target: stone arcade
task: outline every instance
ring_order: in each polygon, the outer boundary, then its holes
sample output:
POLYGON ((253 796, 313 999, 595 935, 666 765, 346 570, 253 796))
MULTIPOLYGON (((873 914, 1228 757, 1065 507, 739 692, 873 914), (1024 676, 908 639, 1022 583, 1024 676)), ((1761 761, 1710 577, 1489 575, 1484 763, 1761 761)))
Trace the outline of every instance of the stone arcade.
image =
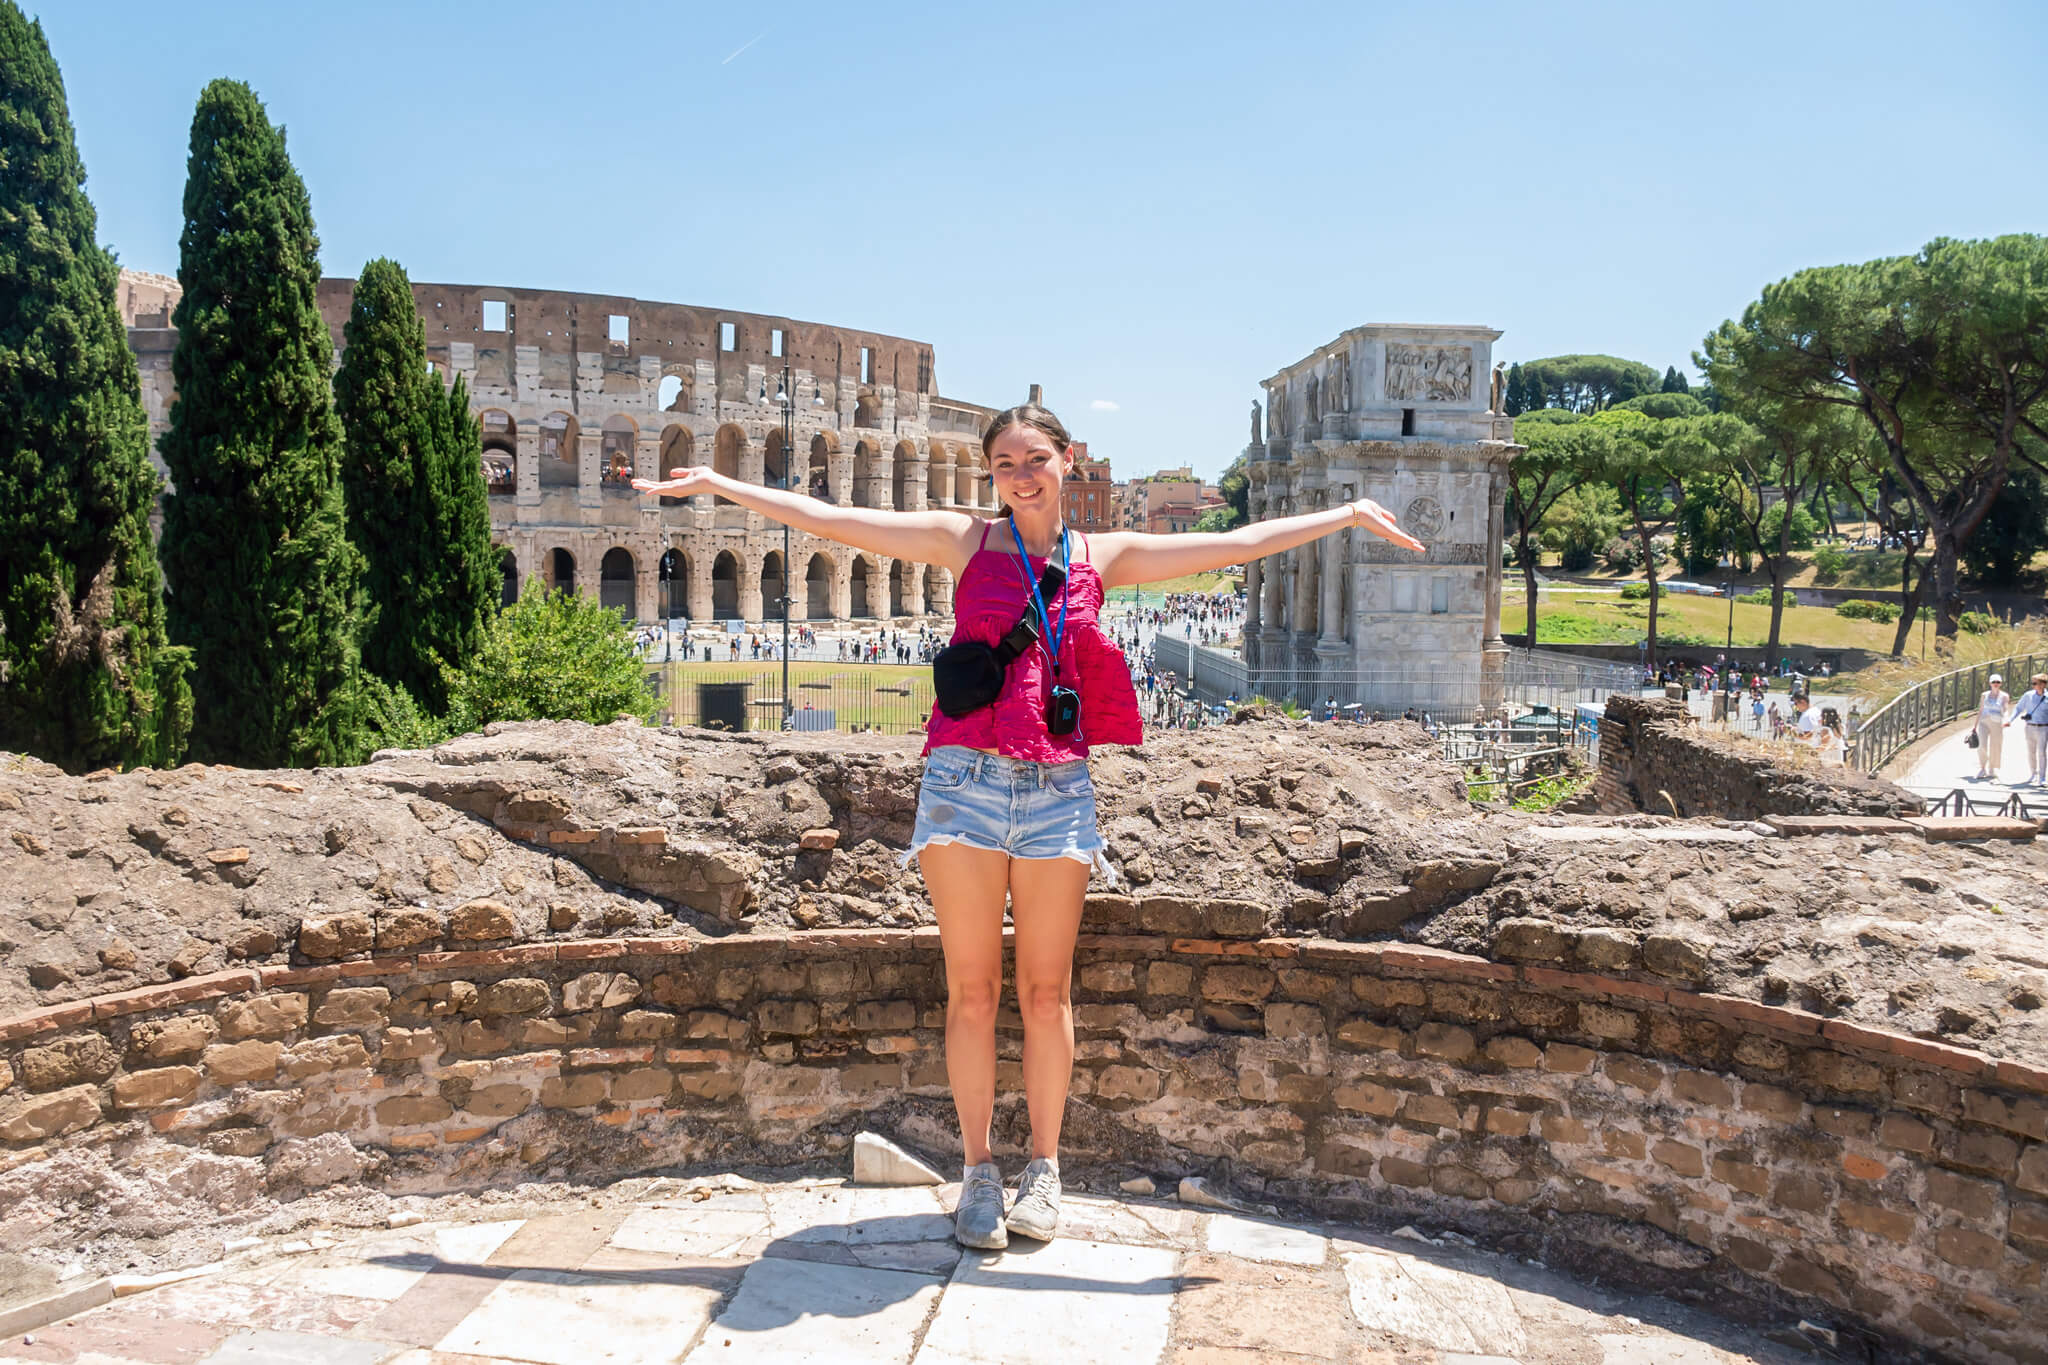
POLYGON ((1271 695, 1329 696, 1385 708, 1474 695, 1490 707, 1501 699, 1507 649, 1499 632, 1504 504, 1514 446, 1512 420, 1495 409, 1486 380, 1498 331, 1485 327, 1372 324, 1351 329, 1265 381, 1267 428, 1262 432, 1255 412, 1248 461, 1250 514, 1254 519, 1309 511, 1370 495, 1429 547, 1421 556, 1354 529, 1248 565, 1245 657, 1253 688, 1271 695))
MULTIPOLYGON (((707 495, 653 505, 632 491, 630 479, 687 464, 707 464, 747 482, 790 487, 842 505, 908 509, 949 506, 993 515, 993 493, 974 474, 979 438, 993 410, 939 396, 930 344, 775 317, 601 295, 415 283, 430 363, 446 383, 464 377, 480 422, 494 537, 504 549, 507 599, 528 579, 587 592, 643 621, 680 615, 693 621, 778 619, 785 574, 780 525, 707 495), (794 376, 794 449, 785 450, 776 393, 785 362, 794 376)), ((789 595, 791 620, 879 619, 950 614, 953 575, 939 567, 891 560, 795 533, 790 547, 798 579, 789 595)), ((122 272, 122 301, 155 440, 164 432, 175 395, 170 364, 179 287, 170 277, 122 272)), ((337 365, 355 282, 331 277, 319 285, 319 307, 333 335, 337 365)))

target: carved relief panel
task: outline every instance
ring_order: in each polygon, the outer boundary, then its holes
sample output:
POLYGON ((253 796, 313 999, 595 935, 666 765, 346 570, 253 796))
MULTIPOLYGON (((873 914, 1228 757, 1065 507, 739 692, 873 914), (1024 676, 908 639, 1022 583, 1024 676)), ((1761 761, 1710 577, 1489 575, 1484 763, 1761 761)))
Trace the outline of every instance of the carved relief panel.
POLYGON ((1448 402, 1469 400, 1472 391, 1473 369, 1470 349, 1463 346, 1421 345, 1389 342, 1386 347, 1385 394, 1388 402, 1417 401, 1448 402))

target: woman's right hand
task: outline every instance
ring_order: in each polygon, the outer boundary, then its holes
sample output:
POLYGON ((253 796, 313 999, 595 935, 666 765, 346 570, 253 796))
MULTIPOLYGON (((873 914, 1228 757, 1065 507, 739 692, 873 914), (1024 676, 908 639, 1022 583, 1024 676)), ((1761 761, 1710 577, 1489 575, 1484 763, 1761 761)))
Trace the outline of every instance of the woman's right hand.
POLYGON ((640 493, 676 497, 712 491, 713 470, 706 465, 671 469, 669 480, 659 481, 635 478, 630 485, 640 493))

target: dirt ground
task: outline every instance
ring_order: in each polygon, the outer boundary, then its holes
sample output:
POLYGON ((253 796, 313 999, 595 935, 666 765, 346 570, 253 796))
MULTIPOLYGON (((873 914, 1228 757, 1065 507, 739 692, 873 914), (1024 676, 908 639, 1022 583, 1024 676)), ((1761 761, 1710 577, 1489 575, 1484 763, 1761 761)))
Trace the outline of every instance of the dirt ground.
MULTIPOLYGON (((920 875, 903 864, 916 802, 919 739, 875 735, 748 735, 532 722, 347 769, 261 772, 208 767, 73 777, 30 759, 0 754, 0 1014, 253 962, 284 962, 301 917, 414 906, 442 912, 481 898, 510 909, 522 936, 745 932, 753 927, 929 924, 920 875), (506 836, 487 815, 510 798, 539 791, 583 829, 660 826, 700 875, 721 884, 726 915, 598 876, 570 846, 553 850, 506 836), (800 851, 804 830, 835 828, 836 850, 800 851)), ((1409 941, 1506 956, 1541 923, 1557 926, 1636 973, 1965 1044, 2002 1056, 2048 1059, 2048 851, 2038 843, 1929 844, 1900 835, 1770 838, 1731 822, 1549 815, 1477 808, 1418 726, 1337 727, 1266 717, 1219 729, 1157 734, 1141 749, 1103 748, 1091 762, 1115 885, 1095 879, 1098 894, 1250 901, 1266 907, 1269 933, 1409 941)))

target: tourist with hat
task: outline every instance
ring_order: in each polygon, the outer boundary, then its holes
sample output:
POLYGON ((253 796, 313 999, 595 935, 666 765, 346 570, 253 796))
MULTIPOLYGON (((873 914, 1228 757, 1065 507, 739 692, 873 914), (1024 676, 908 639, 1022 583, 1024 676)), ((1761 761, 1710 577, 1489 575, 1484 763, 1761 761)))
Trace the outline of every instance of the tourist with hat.
POLYGON ((2025 749, 2029 766, 2029 775, 2021 785, 2048 786, 2048 673, 2036 673, 2031 677, 2029 690, 2020 696, 2010 718, 2005 723, 2006 729, 2015 723, 2024 724, 2025 749))
POLYGON ((901 561, 938 565, 956 575, 954 639, 934 660, 935 706, 927 727, 923 774, 906 861, 919 861, 938 924, 947 985, 946 1064, 963 1146, 964 1169, 954 1231, 966 1247, 1001 1248, 1012 1233, 1041 1240, 1055 1235, 1060 1211, 1059 1143, 1075 1052, 1069 982, 1090 870, 1109 874, 1087 761, 1091 743, 1138 744, 1143 730, 1129 665, 1098 621, 1108 590, 1219 569, 1358 527, 1416 553, 1425 549, 1384 508, 1366 498, 1217 533, 1070 532, 1062 517, 1062 485, 1075 466, 1074 444, 1057 416, 1034 402, 998 413, 983 435, 984 474, 1006 515, 986 519, 951 507, 904 511, 841 506, 695 467, 633 484, 646 497, 710 493, 819 537, 901 561), (1024 1034, 1021 1061, 1032 1153, 1009 1208, 991 1144, 1007 904, 1013 924, 1017 1003, 1024 1034))
POLYGON ((1976 741, 1979 769, 1974 781, 1996 780, 2001 763, 2003 730, 2014 709, 2012 698, 2003 691, 2003 676, 1995 672, 1989 676, 1987 689, 1981 696, 1977 718, 1973 731, 1976 741))

